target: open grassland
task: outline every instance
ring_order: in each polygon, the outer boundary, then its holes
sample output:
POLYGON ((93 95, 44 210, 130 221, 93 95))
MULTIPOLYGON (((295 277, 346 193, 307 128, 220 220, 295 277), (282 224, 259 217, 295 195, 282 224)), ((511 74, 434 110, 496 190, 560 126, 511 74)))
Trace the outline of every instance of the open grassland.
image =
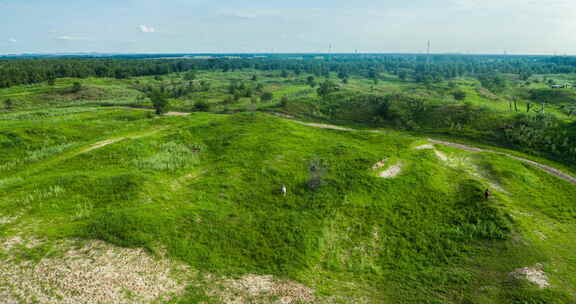
MULTIPOLYGON (((35 294, 37 302, 64 303, 81 296, 64 292, 66 288, 80 293, 87 288, 107 301, 119 302, 224 303, 574 303, 576 299, 575 223, 576 213, 576 186, 525 163, 495 154, 475 153, 429 143, 426 138, 395 131, 357 132, 316 128, 261 113, 218 114, 200 113, 152 118, 147 110, 70 106, 24 110, 0 114, 0 220, 1 258, 10 262, 0 265, 0 295, 10 299, 23 299, 22 290, 35 294), (58 264, 66 265, 89 285, 65 285, 58 264), (544 277, 546 289, 515 274, 524 267, 544 277), (101 293, 90 280, 115 286, 109 293, 101 293), (34 264, 55 277, 31 275, 34 264), (490 189, 492 198, 484 200, 484 189, 490 189), (280 185, 287 185, 287 195, 280 194, 280 185), (123 284, 122 280, 136 280, 142 284, 123 284), (84 266, 91 259, 96 268, 84 266), (110 272, 118 273, 118 279, 110 278, 110 272), (383 174, 393 168, 396 174, 383 174)), ((271 79, 269 85, 278 96, 298 92, 305 87, 274 86, 271 79)), ((228 82, 206 74, 223 88, 228 82)), ((123 85, 128 81, 118 80, 109 85, 123 85)), ((252 73, 240 74, 236 76, 248 78, 252 73)), ((349 85, 362 86, 351 79, 349 85)))

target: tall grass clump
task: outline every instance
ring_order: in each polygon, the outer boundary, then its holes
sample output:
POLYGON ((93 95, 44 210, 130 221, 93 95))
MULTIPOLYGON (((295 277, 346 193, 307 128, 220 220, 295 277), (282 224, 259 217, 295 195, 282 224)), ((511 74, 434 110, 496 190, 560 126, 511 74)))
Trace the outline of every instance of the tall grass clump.
POLYGON ((166 142, 153 147, 157 152, 151 156, 135 160, 133 162, 135 166, 141 169, 146 169, 162 171, 176 171, 187 168, 200 162, 199 154, 202 149, 202 146, 193 144, 183 144, 175 142, 166 142))
POLYGON ((61 153, 67 149, 73 146, 75 146, 75 143, 63 143, 65 144, 61 144, 53 146, 46 146, 41 148, 37 150, 32 151, 28 151, 26 160, 28 161, 32 161, 33 162, 42 160, 53 155, 61 153))

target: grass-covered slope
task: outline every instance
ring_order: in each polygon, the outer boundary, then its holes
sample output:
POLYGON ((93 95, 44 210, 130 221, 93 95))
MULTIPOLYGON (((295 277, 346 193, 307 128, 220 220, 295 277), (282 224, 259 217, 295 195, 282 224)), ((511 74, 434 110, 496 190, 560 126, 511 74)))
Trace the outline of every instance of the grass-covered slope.
MULTIPOLYGON (((418 303, 573 303, 576 283, 574 256, 576 224, 575 186, 520 162, 496 155, 467 153, 450 148, 418 149, 426 140, 396 132, 349 132, 313 128, 259 113, 220 115, 197 113, 183 117, 148 118, 144 111, 111 109, 81 113, 60 113, 33 120, 8 115, 0 123, 0 217, 14 219, 0 223, 0 233, 3 238, 18 234, 41 236, 47 240, 67 238, 99 239, 121 246, 146 248, 153 252, 166 251, 169 257, 187 263, 200 272, 229 276, 251 273, 268 274, 293 279, 315 289, 317 302, 418 303), (546 290, 524 281, 512 280, 509 273, 521 267, 528 267, 542 263, 551 285, 546 290), (401 164, 401 172, 393 178, 381 178, 379 173, 394 163, 401 164), (486 201, 482 194, 489 187, 494 195, 486 201), (288 189, 285 197, 279 192, 283 183, 288 189), (381 160, 386 160, 382 168, 372 169, 381 160)), ((49 257, 54 249, 49 241, 31 249, 35 258, 49 257)), ((218 302, 200 291, 192 290, 179 301, 195 304, 199 298, 218 302)))

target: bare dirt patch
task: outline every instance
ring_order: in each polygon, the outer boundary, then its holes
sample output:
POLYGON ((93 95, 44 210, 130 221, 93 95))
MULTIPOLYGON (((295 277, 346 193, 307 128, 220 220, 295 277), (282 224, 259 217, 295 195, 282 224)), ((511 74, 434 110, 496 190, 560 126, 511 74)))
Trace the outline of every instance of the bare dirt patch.
POLYGON ((293 119, 296 118, 292 115, 287 114, 283 113, 275 112, 271 114, 273 114, 273 115, 287 119, 293 119))
POLYGON ((344 131, 355 131, 354 129, 337 126, 333 125, 316 123, 307 123, 298 121, 294 121, 300 124, 312 127, 326 129, 330 129, 344 131))
POLYGON ((120 141, 126 139, 126 137, 121 137, 117 138, 109 139, 102 141, 101 141, 93 145, 82 151, 82 153, 90 152, 90 151, 98 149, 103 147, 120 141))
MULTIPOLYGON (((171 272, 174 266, 164 259, 154 258, 141 249, 133 249, 119 248, 100 241, 92 241, 79 248, 73 248, 70 242, 63 242, 61 246, 71 246, 60 258, 45 258, 36 263, 29 261, 20 261, 9 258, 0 265, 0 298, 9 303, 148 303, 155 300, 165 300, 183 292, 185 285, 174 279, 171 272)), ((3 248, 8 242, 13 246, 25 242, 20 238, 2 241, 3 248)))
POLYGON ((379 173, 379 176, 383 178, 393 178, 397 176, 397 175, 401 173, 402 169, 403 166, 401 162, 400 162, 391 166, 387 169, 379 173))
POLYGON ((421 145, 414 148, 414 149, 419 150, 425 150, 434 149, 434 146, 431 144, 423 144, 425 145, 421 145))
POLYGON ((182 112, 169 112, 162 114, 165 116, 184 116, 189 115, 192 113, 182 112))
POLYGON ((441 160, 445 162, 449 161, 449 160, 448 156, 444 153, 440 151, 436 150, 434 150, 435 153, 437 157, 441 160))
POLYGON ((441 160, 445 162, 449 161, 449 160, 448 156, 444 153, 440 151, 436 150, 433 144, 423 144, 425 145, 421 145, 414 148, 416 150, 433 150, 436 156, 441 160))
POLYGON ((548 279, 543 270, 543 264, 537 264, 532 267, 525 267, 517 269, 514 272, 510 273, 510 276, 515 279, 522 279, 527 280, 535 284, 540 288, 546 288, 550 286, 548 279))
POLYGON ((278 280, 270 275, 259 275, 249 274, 237 279, 230 279, 223 282, 224 289, 219 297, 224 303, 280 303, 284 304, 297 303, 308 303, 314 301, 315 298, 313 290, 297 282, 286 280, 278 280), (278 299, 272 302, 271 299, 278 299))

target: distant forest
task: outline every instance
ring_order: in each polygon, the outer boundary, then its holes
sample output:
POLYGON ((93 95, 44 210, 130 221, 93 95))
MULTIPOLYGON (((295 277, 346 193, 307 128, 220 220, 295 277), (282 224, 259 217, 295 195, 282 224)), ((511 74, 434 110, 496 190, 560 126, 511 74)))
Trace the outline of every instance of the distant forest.
POLYGON ((331 71, 343 76, 356 75, 377 80, 383 73, 396 75, 403 80, 411 80, 423 83, 440 81, 465 76, 477 77, 486 74, 501 73, 516 74, 524 81, 532 75, 540 74, 576 73, 576 57, 517 56, 471 55, 364 55, 355 54, 343 55, 309 54, 307 55, 278 55, 258 56, 254 55, 222 56, 210 58, 187 58, 180 55, 128 55, 105 57, 42 57, 32 58, 6 57, 0 60, 0 88, 44 82, 53 82, 56 78, 73 77, 81 78, 94 77, 107 77, 121 79, 137 76, 158 75, 195 70, 210 70, 231 71, 245 69, 252 69, 264 71, 275 70, 291 71, 295 74, 308 73, 318 76, 327 76, 331 71))

